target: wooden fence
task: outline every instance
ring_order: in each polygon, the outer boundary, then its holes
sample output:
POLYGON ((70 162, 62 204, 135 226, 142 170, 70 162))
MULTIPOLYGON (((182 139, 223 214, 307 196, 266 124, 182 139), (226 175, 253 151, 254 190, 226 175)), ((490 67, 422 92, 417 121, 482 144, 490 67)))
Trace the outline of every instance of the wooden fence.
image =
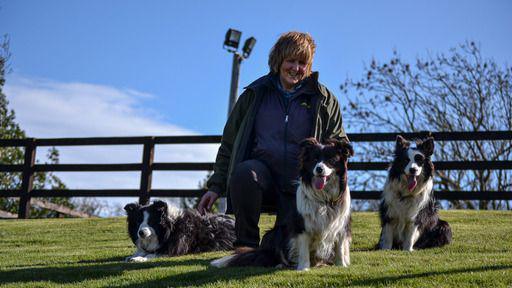
MULTIPOLYGON (((220 143, 221 136, 171 136, 167 137, 122 137, 39 139, 30 138, 20 139, 0 139, 0 147, 24 147, 25 153, 24 164, 14 165, 0 164, 0 173, 13 172, 22 172, 22 184, 19 190, 0 190, 0 197, 20 197, 18 218, 28 218, 30 214, 30 197, 121 197, 132 196, 139 197, 140 204, 145 204, 149 202, 150 197, 199 197, 204 191, 200 189, 152 189, 152 171, 207 171, 213 169, 213 163, 162 163, 154 162, 154 155, 155 145, 164 144, 212 144, 220 143), (35 164, 37 147, 60 146, 88 146, 91 145, 143 145, 142 163, 104 164, 35 164), (137 171, 141 171, 140 185, 139 189, 71 189, 63 190, 33 189, 34 172, 66 172, 137 171)), ((438 141, 512 140, 512 131, 486 131, 484 132, 427 132, 409 133, 364 133, 348 135, 352 142, 378 142, 395 141, 397 134, 401 135, 409 139, 420 138, 431 135, 438 141)), ((434 163, 437 170, 512 170, 512 161, 509 159, 500 161, 438 161, 434 163)), ((436 191, 435 196, 439 199, 482 200, 512 200, 512 191, 436 191)), ((349 162, 349 170, 385 170, 390 163, 384 162, 349 162)), ((379 199, 381 191, 351 191, 352 199, 379 199)))

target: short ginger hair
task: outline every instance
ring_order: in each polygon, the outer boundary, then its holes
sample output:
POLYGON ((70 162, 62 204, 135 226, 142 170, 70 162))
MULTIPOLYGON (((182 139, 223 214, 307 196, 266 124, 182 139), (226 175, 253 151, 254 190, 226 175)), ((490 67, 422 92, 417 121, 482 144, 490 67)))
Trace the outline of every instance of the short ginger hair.
POLYGON ((309 33, 297 32, 293 31, 282 34, 270 51, 268 63, 271 72, 278 74, 281 65, 286 58, 294 58, 302 60, 306 63, 306 77, 310 76, 312 72, 313 57, 315 52, 316 46, 313 39, 309 33))

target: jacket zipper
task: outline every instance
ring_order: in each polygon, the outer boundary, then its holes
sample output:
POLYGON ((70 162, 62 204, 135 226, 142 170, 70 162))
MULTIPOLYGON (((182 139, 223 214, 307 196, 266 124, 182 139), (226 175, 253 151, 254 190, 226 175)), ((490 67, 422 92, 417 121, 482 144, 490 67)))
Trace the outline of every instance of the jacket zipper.
POLYGON ((290 100, 292 99, 286 99, 289 100, 285 102, 285 116, 284 139, 284 147, 283 168, 284 176, 282 180, 283 181, 282 186, 282 188, 286 188, 285 178, 286 180, 287 178, 287 174, 288 172, 286 168, 287 168, 287 144, 288 138, 287 140, 288 130, 289 110, 290 104, 290 100))

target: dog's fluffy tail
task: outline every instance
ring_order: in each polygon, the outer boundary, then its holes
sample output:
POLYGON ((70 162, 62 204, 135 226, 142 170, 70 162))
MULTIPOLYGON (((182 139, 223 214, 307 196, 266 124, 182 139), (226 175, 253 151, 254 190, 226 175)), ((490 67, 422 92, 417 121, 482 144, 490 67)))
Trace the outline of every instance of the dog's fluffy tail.
POLYGON ((238 255, 234 254, 234 255, 225 256, 225 257, 214 260, 210 262, 210 265, 213 266, 217 268, 222 268, 230 266, 230 262, 238 255))
POLYGON ((213 261, 210 264, 215 267, 219 268, 230 267, 259 266, 257 267, 275 267, 281 263, 278 258, 273 251, 268 250, 264 249, 258 249, 256 250, 239 254, 230 255, 213 261))
POLYGON ((260 247, 254 250, 243 253, 231 255, 212 261, 211 265, 219 268, 228 267, 242 267, 247 266, 270 267, 275 267, 279 265, 290 266, 290 264, 287 256, 289 251, 288 248, 288 241, 286 236, 288 232, 281 226, 276 225, 275 227, 265 233, 262 239, 260 247))
POLYGON ((451 229, 449 225, 446 221, 439 220, 436 226, 431 230, 425 232, 415 244, 415 248, 420 249, 428 248, 439 247, 446 245, 450 243, 452 239, 452 233, 451 229))

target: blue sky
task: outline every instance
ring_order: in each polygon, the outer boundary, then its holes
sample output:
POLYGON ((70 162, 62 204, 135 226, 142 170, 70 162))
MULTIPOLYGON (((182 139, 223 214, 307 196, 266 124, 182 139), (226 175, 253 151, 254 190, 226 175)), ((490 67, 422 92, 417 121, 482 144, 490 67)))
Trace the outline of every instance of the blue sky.
MULTIPOLYGON (((54 1, 0 0, 0 34, 9 34, 12 72, 8 75, 5 91, 21 125, 29 136, 44 138, 65 137, 210 134, 220 134, 226 119, 232 56, 221 48, 228 27, 243 31, 242 40, 254 35, 257 42, 252 54, 241 66, 240 88, 268 72, 267 60, 268 52, 280 34, 292 30, 310 32, 318 45, 313 68, 320 71, 320 80, 340 97, 339 85, 348 77, 356 79, 362 75, 364 66, 373 58, 387 60, 395 49, 406 59, 444 52, 468 39, 480 42, 484 56, 493 58, 499 63, 512 64, 512 1, 458 1, 275 1, 140 1, 68 0, 54 1)), ((61 147, 61 160, 68 163, 117 162, 135 162, 140 160, 140 151, 116 149, 71 151, 61 147)), ((69 187, 86 188, 132 188, 138 186, 138 178, 121 174, 114 176, 105 174, 92 182, 89 176, 62 175, 69 187)), ((214 145, 191 150, 187 147, 165 147, 156 154, 156 161, 213 161, 217 149, 214 145)), ((165 188, 170 180, 175 188, 193 188, 205 174, 179 172, 179 176, 155 175, 155 188, 165 188)))
POLYGON ((204 134, 220 134, 225 120, 230 77, 231 56, 221 48, 226 30, 231 27, 243 31, 243 39, 253 35, 258 41, 251 57, 243 62, 240 81, 240 88, 268 71, 267 60, 269 50, 280 34, 290 30, 308 31, 312 34, 318 46, 314 69, 320 71, 321 80, 339 96, 339 85, 347 77, 357 78, 361 75, 364 63, 368 63, 371 58, 386 59, 395 48, 406 58, 441 52, 467 39, 480 41, 484 54, 493 57, 499 62, 512 62, 512 1, 315 1, 313 5, 311 1, 75 1, 22 1, 0 1, 0 34, 10 34, 13 72, 10 77, 18 76, 47 79, 60 82, 80 82, 139 91, 151 95, 140 102, 138 106, 157 119, 204 134))

